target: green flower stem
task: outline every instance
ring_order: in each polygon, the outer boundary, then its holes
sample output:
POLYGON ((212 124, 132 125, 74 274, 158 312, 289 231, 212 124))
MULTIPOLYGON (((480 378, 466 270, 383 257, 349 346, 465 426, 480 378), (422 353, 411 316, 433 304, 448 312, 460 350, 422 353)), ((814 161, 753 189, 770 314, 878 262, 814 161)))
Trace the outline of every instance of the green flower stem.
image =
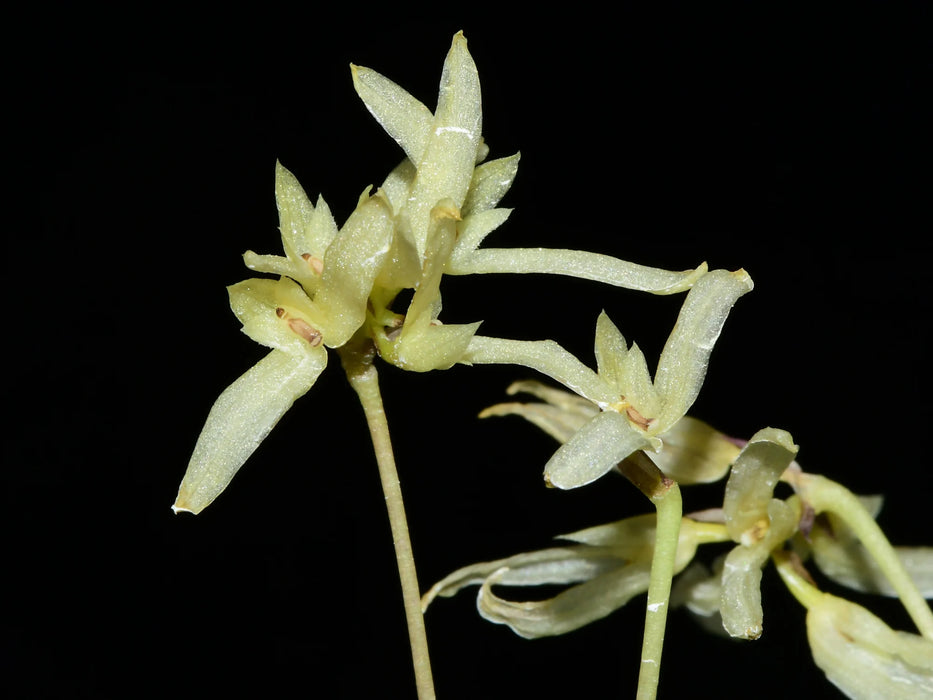
POLYGON ((394 544, 408 629, 418 696, 419 700, 433 700, 435 695, 417 575, 400 484, 378 380, 378 373, 373 363, 374 353, 371 341, 359 336, 338 350, 350 384, 359 396, 370 431, 387 507, 394 544))
POLYGON ((655 542, 648 592, 645 625, 637 693, 637 700, 653 700, 657 694, 667 615, 682 518, 682 499, 678 483, 665 476, 649 457, 640 450, 619 464, 620 471, 652 501, 657 511, 655 542))
POLYGON ((824 594, 811 583, 808 573, 803 569, 798 556, 792 552, 781 550, 777 550, 772 553, 772 558, 783 581, 792 594, 807 610, 823 598, 824 594))
POLYGON ((818 513, 828 511, 838 516, 849 526, 875 561, 888 580, 923 637, 933 640, 933 613, 914 583, 894 549, 872 516, 853 493, 841 485, 819 475, 788 472, 785 477, 795 487, 802 498, 818 513))

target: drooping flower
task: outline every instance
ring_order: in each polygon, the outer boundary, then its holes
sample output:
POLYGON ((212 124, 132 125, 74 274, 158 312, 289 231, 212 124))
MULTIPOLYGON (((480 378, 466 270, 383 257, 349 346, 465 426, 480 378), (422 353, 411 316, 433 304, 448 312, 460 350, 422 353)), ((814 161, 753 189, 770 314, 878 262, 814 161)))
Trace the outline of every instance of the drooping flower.
POLYGON ((776 558, 781 576, 795 596, 807 609, 807 635, 815 663, 846 696, 855 700, 873 700, 877 698, 890 698, 894 700, 918 700, 933 697, 933 641, 919 635, 893 630, 880 619, 860 605, 817 589, 796 558, 786 553, 780 553, 776 558))
MULTIPOLYGON (((608 615, 638 595, 648 591, 655 538, 655 514, 636 516, 558 537, 576 544, 519 554, 503 559, 471 565, 455 571, 433 586, 423 597, 422 606, 425 611, 437 596, 450 597, 468 585, 480 585, 476 606, 484 618, 494 623, 505 624, 521 637, 534 638, 567 633, 608 615), (549 585, 568 585, 566 589, 549 599, 517 602, 502 597, 494 591, 494 587, 527 587, 549 585)), ((703 523, 686 518, 681 525, 675 563, 675 572, 681 571, 693 558, 699 544, 706 540, 707 532, 703 523)))

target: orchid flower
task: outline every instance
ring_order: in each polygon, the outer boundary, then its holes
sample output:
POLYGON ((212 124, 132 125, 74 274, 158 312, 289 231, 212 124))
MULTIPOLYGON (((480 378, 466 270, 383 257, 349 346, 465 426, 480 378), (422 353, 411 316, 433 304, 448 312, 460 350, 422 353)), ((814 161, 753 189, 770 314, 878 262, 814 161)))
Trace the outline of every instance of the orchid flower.
POLYGON ((793 555, 781 552, 775 558, 781 575, 788 587, 807 609, 806 623, 808 639, 815 663, 823 670, 829 680, 848 697, 857 700, 871 700, 875 698, 890 698, 894 700, 919 700, 933 696, 933 641, 920 635, 894 630, 866 609, 850 601, 821 591, 814 586, 810 577, 793 555))
MULTIPOLYGON (((339 229, 322 197, 314 205, 292 173, 277 163, 275 188, 284 256, 245 252, 244 263, 253 271, 279 276, 279 281, 252 279, 230 287, 231 305, 249 337, 272 348, 272 352, 221 394, 211 411, 196 446, 173 509, 198 513, 213 501, 294 401, 311 388, 327 363, 327 348, 341 349, 355 336, 374 343, 382 359, 406 370, 426 371, 471 361, 509 363, 515 358, 501 345, 489 349, 488 339, 478 341, 486 350, 477 354, 474 341, 479 322, 444 325, 440 320, 442 275, 493 272, 540 272, 575 276, 662 295, 686 290, 706 273, 706 264, 685 272, 658 270, 587 252, 532 249, 492 251, 484 258, 479 243, 508 218, 510 210, 496 207, 516 176, 519 155, 483 162, 489 150, 481 137, 482 113, 478 73, 462 33, 455 34, 443 68, 437 105, 433 112, 396 84, 367 67, 351 66, 353 85, 366 106, 406 155, 374 193, 367 187, 346 223, 339 229), (415 290, 405 315, 392 311, 392 302, 403 289, 415 290)), ((542 363, 584 373, 590 371, 553 341, 542 341, 542 363)))
MULTIPOLYGON (((425 610, 437 596, 450 597, 468 585, 479 585, 476 608, 484 618, 495 623, 508 625, 516 634, 526 638, 536 638, 567 633, 608 615, 635 597, 648 591, 655 538, 656 517, 652 514, 632 517, 557 537, 577 544, 514 555, 503 559, 471 565, 455 571, 433 586, 422 598, 422 606, 425 610), (526 587, 547 584, 569 586, 551 599, 526 602, 514 602, 501 597, 492 590, 494 586, 526 587)), ((674 570, 679 573, 693 558, 699 544, 709 541, 710 533, 704 523, 686 519, 681 526, 674 570)))

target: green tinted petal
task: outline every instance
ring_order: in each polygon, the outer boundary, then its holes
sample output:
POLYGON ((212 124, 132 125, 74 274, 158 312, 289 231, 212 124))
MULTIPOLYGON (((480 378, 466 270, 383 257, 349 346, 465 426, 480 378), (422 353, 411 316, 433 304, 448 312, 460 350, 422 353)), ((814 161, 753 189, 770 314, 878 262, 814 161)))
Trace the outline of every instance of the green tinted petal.
POLYGON ((410 160, 417 163, 422 158, 433 127, 434 116, 428 108, 395 83, 373 70, 351 64, 351 72, 355 89, 369 111, 386 131, 403 149, 410 160))
POLYGON ((649 448, 651 444, 645 436, 630 424, 626 418, 613 411, 606 411, 597 415, 581 428, 579 432, 559 448, 546 465, 545 480, 549 485, 564 489, 575 488, 594 481, 608 472, 617 464, 637 450, 649 448))
MULTIPOLYGON (((858 591, 896 597, 897 593, 875 560, 861 543, 839 519, 830 514, 831 530, 817 522, 810 533, 809 543, 814 561, 823 574, 836 582, 858 591)), ((933 547, 894 547, 897 556, 924 598, 933 599, 933 547)))
POLYGON ((389 205, 384 198, 377 195, 372 197, 364 198, 348 219, 326 252, 324 260, 321 286, 314 298, 315 318, 324 334, 325 343, 331 347, 339 347, 351 337, 365 320, 367 299, 389 251, 393 233, 393 222, 389 205))
POLYGON ((474 169, 468 193, 462 205, 462 210, 464 217, 486 211, 495 207, 508 191, 516 175, 520 154, 516 154, 512 156, 491 161, 478 166, 474 169))
POLYGON ((703 422, 690 416, 685 416, 668 431, 659 435, 663 443, 663 449, 652 457, 659 468, 668 476, 683 485, 714 482, 725 476, 733 462, 741 451, 739 447, 725 435, 703 422))
POLYGON ((503 208, 495 208, 465 216, 458 226, 458 234, 456 243, 451 255, 451 261, 459 260, 472 253, 490 233, 503 224, 508 218, 512 210, 503 208))
POLYGON ((493 585, 507 585, 511 571, 507 568, 500 569, 485 580, 477 600, 477 607, 481 615, 491 622, 508 625, 515 633, 525 638, 537 638, 561 634, 572 631, 604 617, 624 605, 635 596, 647 591, 650 579, 650 562, 639 562, 605 572, 588 581, 571 587, 552 598, 542 601, 512 602, 495 595, 492 590, 493 585))
POLYGON ((276 166, 275 189, 276 201, 279 213, 280 229, 286 254, 292 260, 298 259, 302 253, 311 252, 308 240, 309 227, 314 210, 313 205, 295 176, 277 161, 276 166))
POLYGON ((598 316, 595 334, 594 350, 598 374, 619 392, 620 398, 624 393, 622 364, 628 352, 628 344, 616 325, 611 320, 603 310, 598 316))
POLYGON ((702 385, 711 352, 732 307, 738 298, 753 288, 752 280, 744 270, 733 272, 714 270, 699 278, 688 293, 673 330, 662 352, 655 378, 655 387, 663 402, 662 412, 658 417, 660 432, 666 430, 685 414, 696 398, 702 385))
POLYGON ((570 439, 591 417, 567 412, 555 406, 542 403, 528 403, 510 402, 497 404, 485 409, 479 414, 480 418, 509 415, 516 415, 521 416, 541 429, 562 444, 570 439))
POLYGON ((775 486, 783 473, 792 462, 798 450, 790 434, 780 429, 767 428, 757 432, 742 450, 736 459, 726 486, 723 507, 726 527, 734 541, 749 544, 763 536, 768 524, 768 510, 775 486))
POLYGON ((417 173, 406 209, 417 249, 422 253, 425 248, 432 209, 442 200, 450 198, 458 208, 462 206, 470 184, 480 142, 481 120, 480 87, 475 65, 469 53, 462 33, 458 33, 454 39, 444 65, 437 108, 431 134, 422 157, 416 161, 417 173))
POLYGON ((747 639, 756 639, 761 635, 763 617, 760 587, 762 568, 767 562, 771 552, 795 533, 798 519, 796 510, 782 500, 771 499, 767 509, 768 529, 765 535, 750 545, 737 545, 726 557, 723 570, 720 609, 724 628, 731 636, 747 639))
POLYGON ((824 672, 829 680, 849 697, 859 700, 873 700, 877 698, 889 698, 893 700, 921 700, 933 697, 933 642, 916 635, 892 630, 884 622, 862 607, 843 599, 823 593, 824 599, 809 608, 807 616, 807 634, 815 662, 824 672))
POLYGON ((308 346, 305 353, 290 353, 274 350, 227 388, 215 402, 199 437, 173 507, 175 512, 184 511, 199 513, 223 491, 236 473, 297 398, 308 391, 326 365, 327 355, 325 348, 308 346))
POLYGON ((510 585, 537 585, 549 583, 566 584, 588 580, 607 570, 620 566, 621 562, 605 551, 596 549, 590 550, 580 547, 556 547, 543 550, 517 554, 507 558, 470 565, 457 570, 434 585, 422 598, 422 609, 426 610, 436 596, 451 597, 466 586, 482 584, 489 576, 502 569, 509 571, 506 583, 510 585))

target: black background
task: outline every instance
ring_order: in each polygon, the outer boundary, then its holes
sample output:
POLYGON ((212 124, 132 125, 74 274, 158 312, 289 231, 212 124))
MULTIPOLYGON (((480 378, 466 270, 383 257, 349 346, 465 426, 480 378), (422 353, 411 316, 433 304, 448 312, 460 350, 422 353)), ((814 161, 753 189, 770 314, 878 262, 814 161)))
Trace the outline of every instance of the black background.
MULTIPOLYGON (((388 7, 338 17, 311 7, 184 12, 60 13, 10 19, 6 33, 25 39, 7 58, 12 125, 7 129, 8 415, 2 470, 4 585, 0 664, 11 697, 193 697, 211 692, 263 697, 414 697, 409 655, 387 519, 362 415, 336 361, 284 419, 219 500, 198 517, 174 516, 169 508, 204 418, 216 394, 266 352, 239 332, 223 288, 249 276, 239 255, 280 249, 272 183, 276 158, 296 174, 312 198, 322 192, 341 223, 366 185, 378 183, 402 156, 355 96, 348 71, 350 61, 379 70, 433 108, 443 59, 455 30, 464 29, 484 88, 484 133, 493 158, 523 152, 518 178, 503 204, 516 210, 487 245, 575 247, 676 270, 698 265, 747 269, 757 284, 730 316, 693 413, 740 438, 770 424, 793 432, 802 464, 863 492, 887 495, 880 521, 897 544, 929 544, 930 309, 930 12, 919 4, 705 4, 692 8, 538 11, 511 19, 478 10, 397 17, 388 7)), ((477 420, 524 369, 480 366, 414 376, 386 366, 383 385, 423 588, 464 564, 548 546, 553 535, 647 511, 651 505, 615 476, 572 493, 544 489, 540 471, 555 445, 520 419, 477 420)), ((478 618, 470 591, 432 606, 426 618, 439 698, 630 697, 634 691, 643 614, 642 600, 572 636, 529 642, 478 618)), ((594 323, 601 308, 651 357, 658 356, 681 298, 654 297, 557 277, 447 277, 444 321, 484 320, 483 334, 556 340, 591 364, 594 323)), ((765 572, 765 635, 753 644, 710 637, 684 611, 672 613, 660 689, 665 698, 703 691, 726 697, 824 697, 834 693, 809 659, 802 608, 765 572)), ((718 504, 722 486, 685 490, 686 510, 718 504)), ((895 626, 911 629, 897 606, 882 601, 874 608, 895 626)))

